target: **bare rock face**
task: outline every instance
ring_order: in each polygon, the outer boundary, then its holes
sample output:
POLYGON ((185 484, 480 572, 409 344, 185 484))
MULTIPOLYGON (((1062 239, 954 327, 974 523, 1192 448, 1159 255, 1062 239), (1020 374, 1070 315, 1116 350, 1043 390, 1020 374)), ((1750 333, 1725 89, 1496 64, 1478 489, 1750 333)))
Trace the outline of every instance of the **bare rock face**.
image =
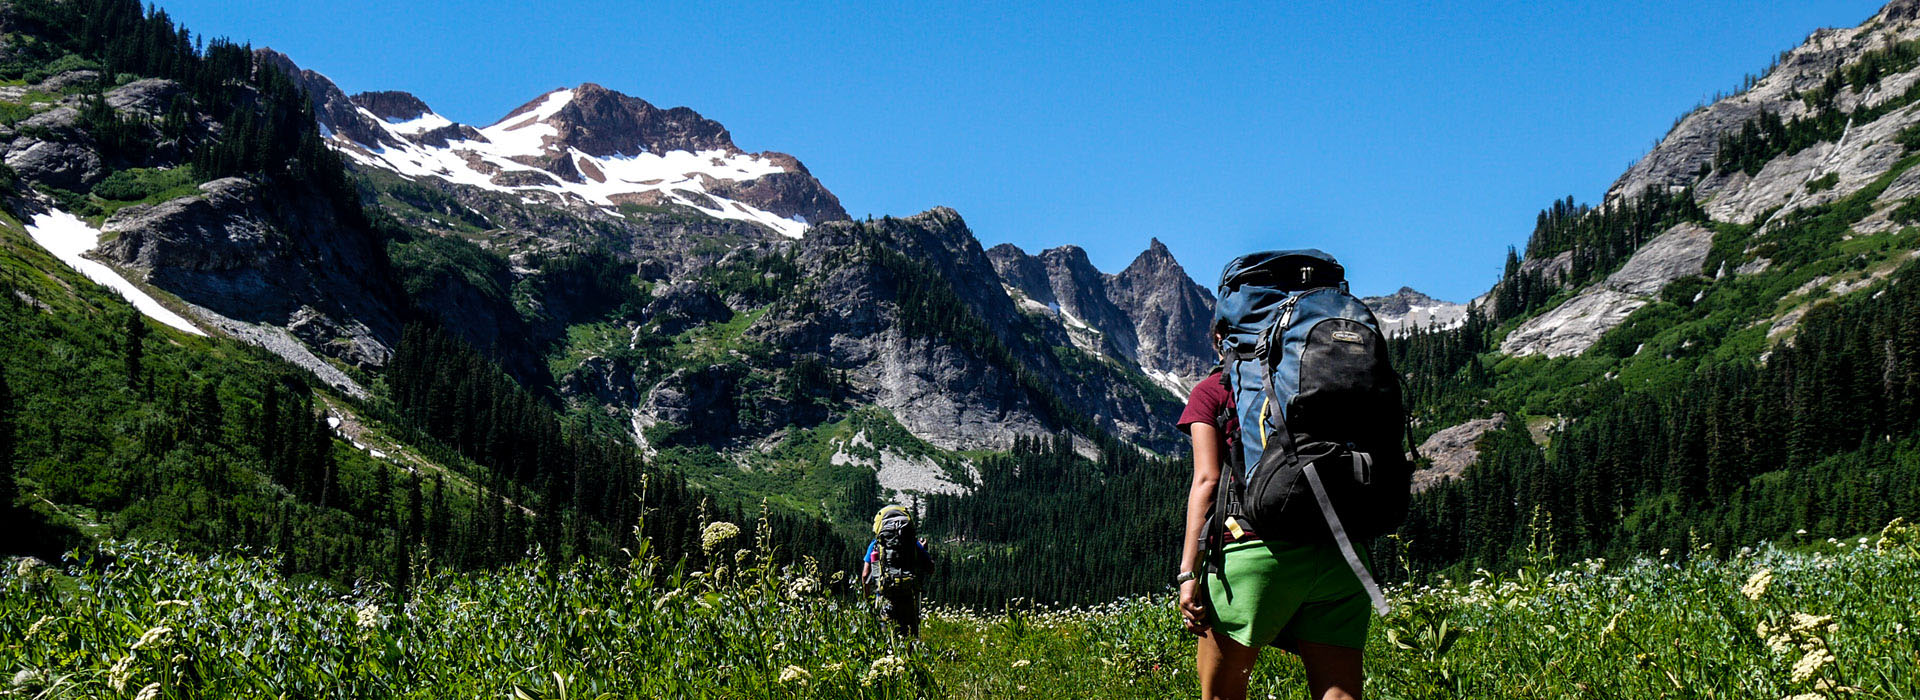
POLYGON ((1552 358, 1582 354, 1608 331, 1618 326, 1635 311, 1651 302, 1651 298, 1670 282, 1684 277, 1701 274, 1705 260, 1712 247, 1713 232, 1696 224, 1684 223, 1675 226, 1646 244, 1603 283, 1585 291, 1546 313, 1528 320, 1509 334, 1500 345, 1501 352, 1518 356, 1542 354, 1552 358))
POLYGON ((1430 460, 1430 466, 1413 474, 1413 489, 1416 493, 1464 476, 1466 470, 1479 460, 1479 442, 1487 433, 1504 428, 1510 422, 1506 413, 1496 413, 1492 417, 1474 420, 1444 429, 1432 435, 1419 446, 1418 454, 1430 460))
MULTIPOLYGON (((1712 164, 1720 138, 1767 110, 1787 119, 1807 114, 1808 108, 1798 95, 1818 88, 1832 72, 1871 49, 1920 33, 1913 25, 1895 20, 1899 34, 1887 37, 1880 29, 1887 25, 1886 19, 1902 13, 1891 5, 1890 11, 1857 28, 1817 30, 1800 46, 1785 54, 1773 70, 1748 90, 1700 109, 1680 120, 1652 151, 1631 167, 1608 189, 1607 202, 1634 197, 1649 189, 1664 190, 1692 186, 1712 164)), ((1725 183, 1701 183, 1695 194, 1703 200, 1711 199, 1725 183)), ((1859 95, 1843 96, 1842 103, 1859 100, 1859 95)))
POLYGON ((349 98, 352 103, 371 112, 374 116, 392 122, 401 122, 416 119, 431 112, 428 106, 421 100, 412 94, 402 91, 375 91, 355 94, 349 98))
POLYGON ((324 203, 295 196, 278 196, 271 203, 261 186, 242 178, 226 178, 201 185, 202 193, 157 204, 126 207, 107 219, 101 229, 107 236, 98 253, 119 265, 146 272, 148 281, 199 307, 241 322, 284 327, 316 349, 359 365, 384 365, 398 336, 398 317, 387 305, 398 293, 384 284, 384 257, 369 234, 344 228, 324 203))
MULTIPOLYGON (((559 378, 558 387, 561 396, 588 398, 598 405, 620 408, 625 408, 639 405, 645 397, 635 384, 633 368, 606 357, 595 356, 587 358, 581 365, 559 378)), ((672 399, 663 399, 663 405, 674 403, 672 399)))
POLYGON ((111 89, 104 94, 104 99, 109 106, 122 113, 134 113, 151 118, 159 118, 167 113, 175 97, 181 93, 181 86, 174 81, 160 78, 149 78, 136 81, 111 89))
POLYGON ((1702 274, 1705 261, 1711 250, 1714 231, 1693 223, 1682 223, 1671 228, 1644 245, 1617 271, 1608 277, 1605 284, 1610 289, 1638 296, 1654 296, 1670 282, 1686 277, 1702 274))
POLYGON ((641 409, 647 415, 681 426, 686 440, 716 444, 725 443, 737 437, 735 402, 737 371, 731 367, 717 365, 701 369, 681 370, 668 377, 654 387, 641 409))
MULTIPOLYGON (((731 199, 746 202, 775 213, 790 216, 796 216, 806 223, 847 219, 838 199, 794 159, 794 171, 775 173, 742 182, 726 181, 715 182, 707 188, 709 192, 731 199)), ((764 154, 789 158, 786 154, 764 154)))
POLYGON ((1032 322, 1017 311, 987 255, 955 211, 936 209, 910 218, 818 225, 802 240, 787 244, 808 280, 793 303, 777 304, 747 332, 751 338, 794 355, 812 355, 844 374, 856 401, 884 407, 915 436, 946 449, 1005 449, 1020 435, 1061 434, 1072 416, 1088 417, 1114 436, 1156 450, 1171 450, 1178 404, 1170 393, 1130 384, 1120 373, 1084 372, 1064 366, 1046 342, 1034 339, 1032 322), (951 319, 904 319, 901 299, 930 285, 946 287, 1012 357, 994 357, 968 329, 940 330, 951 319), (874 256, 875 247, 891 251, 939 279, 904 279, 874 256), (1040 394, 1021 381, 1023 373, 1072 413, 1057 416, 1040 394))
MULTIPOLYGON (((726 128, 688 108, 661 109, 644 100, 619 93, 593 83, 584 83, 573 90, 573 99, 545 121, 558 129, 557 144, 574 148, 591 155, 633 155, 681 150, 692 152, 715 150, 739 152, 726 128)), ((516 109, 501 121, 511 122, 518 115, 534 111, 544 100, 544 96, 516 109)))
POLYGON ((1902 130, 1920 121, 1920 105, 1913 105, 1886 115, 1870 123, 1854 125, 1840 142, 1825 142, 1774 159, 1749 178, 1745 173, 1717 174, 1712 179, 1717 195, 1705 204, 1705 210, 1713 219, 1738 223, 1756 223, 1759 216, 1772 210, 1775 220, 1794 211, 1841 199, 1872 183, 1905 154, 1905 147, 1895 141, 1902 130), (1827 176, 1836 179, 1832 185, 1816 191, 1808 186, 1809 182, 1827 176))
POLYGON ((1502 353, 1519 356, 1541 354, 1551 358, 1577 355, 1589 348, 1607 331, 1619 325, 1635 311, 1649 303, 1645 299, 1607 288, 1597 288, 1576 296, 1550 311, 1527 321, 1510 333, 1499 346, 1502 353))
POLYGON ((31 137, 22 137, 14 141, 5 153, 4 162, 24 180, 67 190, 86 190, 106 176, 107 172, 99 154, 91 148, 78 142, 62 140, 52 141, 31 137))
POLYGON ((733 311, 704 284, 696 281, 679 281, 661 287, 645 309, 645 314, 650 323, 656 324, 653 332, 668 336, 677 335, 691 327, 704 324, 724 321, 732 317, 733 311))

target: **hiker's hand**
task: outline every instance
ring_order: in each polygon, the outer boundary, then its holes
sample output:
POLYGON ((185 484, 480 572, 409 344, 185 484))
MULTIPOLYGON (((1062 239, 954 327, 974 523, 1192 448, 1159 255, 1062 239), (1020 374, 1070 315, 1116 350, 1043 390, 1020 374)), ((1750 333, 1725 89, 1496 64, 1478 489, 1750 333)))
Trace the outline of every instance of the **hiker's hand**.
POLYGON ((1195 635, 1204 635, 1210 627, 1207 623, 1207 610, 1203 600, 1204 594, 1199 587, 1201 581, 1192 580, 1180 583, 1178 606, 1186 631, 1195 635))

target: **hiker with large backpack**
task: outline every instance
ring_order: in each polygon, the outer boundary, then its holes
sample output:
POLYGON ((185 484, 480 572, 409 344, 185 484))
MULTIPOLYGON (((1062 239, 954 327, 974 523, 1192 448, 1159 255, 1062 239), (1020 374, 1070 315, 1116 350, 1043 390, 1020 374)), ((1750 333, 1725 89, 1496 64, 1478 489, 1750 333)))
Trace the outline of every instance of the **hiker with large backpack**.
POLYGON ((1179 607, 1186 629, 1200 637, 1196 661, 1204 698, 1244 698, 1260 649, 1275 645, 1301 657, 1313 699, 1338 700, 1360 697, 1364 677, 1362 659, 1371 606, 1385 614, 1387 605, 1365 562, 1365 542, 1397 528, 1406 515, 1412 469, 1402 449, 1405 423, 1398 375, 1391 369, 1379 324, 1367 307, 1348 293, 1342 266, 1318 249, 1255 253, 1232 260, 1223 271, 1217 298, 1213 340, 1222 364, 1194 388, 1178 425, 1190 436, 1194 461, 1179 576, 1179 607))
POLYGON ((876 514, 873 524, 874 538, 867 548, 861 573, 861 582, 875 597, 875 602, 881 616, 892 622, 900 633, 912 637, 918 637, 920 621, 919 594, 924 580, 932 571, 933 563, 924 541, 918 537, 916 524, 912 512, 903 506, 889 504, 876 514))

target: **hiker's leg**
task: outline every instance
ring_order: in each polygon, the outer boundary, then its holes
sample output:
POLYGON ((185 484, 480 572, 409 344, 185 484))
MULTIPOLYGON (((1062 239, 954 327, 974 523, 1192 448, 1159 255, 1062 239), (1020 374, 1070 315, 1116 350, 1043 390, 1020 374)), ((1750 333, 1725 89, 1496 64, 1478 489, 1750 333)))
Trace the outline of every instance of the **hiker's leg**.
POLYGON ((1251 673, 1260 649, 1243 645, 1216 629, 1211 629, 1199 639, 1196 663, 1203 700, 1242 700, 1246 697, 1251 673))
POLYGON ((1308 678, 1310 697, 1316 700, 1357 700, 1362 697, 1362 686, 1364 677, 1362 649, 1302 641, 1297 645, 1308 678))
POLYGON ((917 639, 920 631, 921 613, 918 595, 914 594, 902 600, 902 615, 906 635, 917 639))

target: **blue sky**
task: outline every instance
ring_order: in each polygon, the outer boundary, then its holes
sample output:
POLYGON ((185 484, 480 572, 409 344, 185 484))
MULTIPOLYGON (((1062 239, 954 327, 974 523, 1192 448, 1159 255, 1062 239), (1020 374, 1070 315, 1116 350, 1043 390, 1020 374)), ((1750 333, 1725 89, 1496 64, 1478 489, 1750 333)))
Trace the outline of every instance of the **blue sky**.
POLYGON ((1497 276, 1506 246, 1523 244, 1539 208, 1566 194, 1591 202, 1681 114, 1717 91, 1731 91, 1817 27, 1858 25, 1879 8, 1870 0, 1549 3, 1545 2, 995 3, 368 2, 280 3, 160 0, 161 6, 196 32, 274 47, 352 91, 408 90, 454 120, 483 125, 548 89, 592 81, 664 106, 686 105, 726 125, 742 149, 792 152, 856 215, 911 214, 941 204, 960 210, 985 246, 1010 241, 1030 251, 1077 244, 1105 271, 1117 272, 1157 235, 1204 286, 1232 256, 1251 250, 1312 246, 1331 251, 1347 265, 1356 293, 1386 293, 1404 285, 1460 301, 1484 291, 1497 276))

